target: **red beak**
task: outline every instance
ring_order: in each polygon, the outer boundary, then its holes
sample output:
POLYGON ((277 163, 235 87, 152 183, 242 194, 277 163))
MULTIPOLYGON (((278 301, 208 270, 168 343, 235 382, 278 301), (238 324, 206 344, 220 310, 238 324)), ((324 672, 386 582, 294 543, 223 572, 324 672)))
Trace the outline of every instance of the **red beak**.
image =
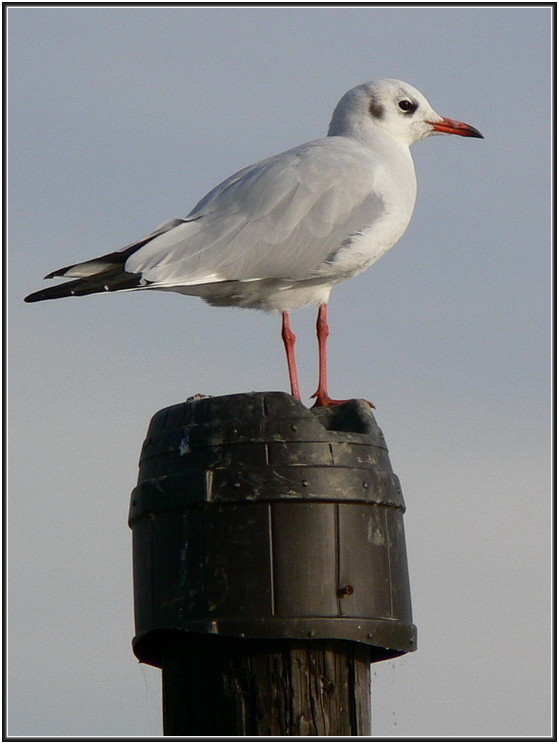
POLYGON ((454 134, 467 137, 483 138, 483 136, 477 129, 463 122, 452 120, 447 118, 443 118, 442 121, 436 122, 429 122, 435 131, 448 134, 454 134))

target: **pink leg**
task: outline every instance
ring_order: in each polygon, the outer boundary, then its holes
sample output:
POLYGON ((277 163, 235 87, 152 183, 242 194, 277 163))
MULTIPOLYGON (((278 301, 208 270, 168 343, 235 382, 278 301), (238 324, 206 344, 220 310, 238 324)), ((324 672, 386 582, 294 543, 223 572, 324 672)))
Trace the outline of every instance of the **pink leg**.
POLYGON ((284 343, 287 359, 290 383, 291 387, 291 395, 299 400, 301 400, 295 355, 295 346, 296 336, 291 329, 289 313, 285 310, 282 314, 282 338, 284 343))
MULTIPOLYGON (((319 307, 316 327, 318 340, 319 352, 319 383, 317 391, 310 397, 315 397, 316 401, 313 407, 336 405, 348 402, 347 400, 336 400, 329 397, 327 390, 327 340, 329 333, 329 328, 327 316, 327 304, 323 303, 319 307)), ((373 408, 373 404, 369 403, 373 408)))
POLYGON ((316 398, 315 407, 333 405, 345 401, 335 401, 330 398, 327 391, 327 340, 329 333, 329 327, 327 317, 327 304, 323 303, 319 307, 316 327, 318 340, 319 354, 319 383, 317 391, 311 396, 316 398))

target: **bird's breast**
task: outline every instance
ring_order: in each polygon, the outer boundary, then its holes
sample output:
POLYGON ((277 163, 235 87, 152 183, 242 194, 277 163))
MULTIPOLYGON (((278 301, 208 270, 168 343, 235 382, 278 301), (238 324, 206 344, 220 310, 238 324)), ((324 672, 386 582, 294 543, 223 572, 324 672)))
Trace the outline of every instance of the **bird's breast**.
POLYGON ((345 238, 320 269, 320 273, 330 275, 336 282, 359 274, 381 258, 403 235, 411 219, 415 202, 416 189, 415 176, 413 170, 404 173, 405 177, 398 179, 398 172, 383 173, 377 170, 377 177, 370 192, 364 199, 348 230, 345 238))

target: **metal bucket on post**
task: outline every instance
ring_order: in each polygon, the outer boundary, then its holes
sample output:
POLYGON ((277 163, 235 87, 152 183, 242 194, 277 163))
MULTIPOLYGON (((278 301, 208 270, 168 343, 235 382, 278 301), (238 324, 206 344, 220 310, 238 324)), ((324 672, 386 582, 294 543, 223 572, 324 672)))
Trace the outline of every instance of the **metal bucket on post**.
POLYGON ((403 523, 404 503, 399 482, 391 467, 385 440, 366 401, 355 400, 329 408, 308 409, 286 393, 268 392, 195 399, 162 410, 153 416, 142 451, 138 484, 132 493, 129 521, 133 534, 136 635, 132 644, 137 658, 146 663, 162 667, 162 652, 171 637, 185 633, 259 639, 339 639, 367 645, 371 662, 394 657, 416 649, 416 629, 413 625, 403 523))

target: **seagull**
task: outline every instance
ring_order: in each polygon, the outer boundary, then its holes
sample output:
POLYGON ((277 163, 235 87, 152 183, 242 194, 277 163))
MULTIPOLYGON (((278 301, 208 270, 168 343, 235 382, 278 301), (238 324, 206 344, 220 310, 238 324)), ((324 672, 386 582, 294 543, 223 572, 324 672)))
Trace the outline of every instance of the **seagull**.
POLYGON ((317 332, 319 355, 319 378, 315 406, 329 406, 345 402, 329 397, 327 379, 327 339, 329 332, 327 305, 333 286, 359 274, 381 258, 401 238, 411 219, 416 197, 416 178, 409 145, 434 134, 447 134, 483 138, 482 134, 470 125, 438 115, 418 89, 397 79, 374 79, 351 89, 341 98, 334 111, 326 137, 316 139, 246 167, 222 182, 203 197, 186 217, 168 220, 151 233, 118 251, 58 269, 44 278, 62 277, 74 279, 26 296, 28 302, 99 293, 156 289, 197 296, 214 306, 234 306, 282 313, 282 340, 285 348, 292 396, 301 400, 295 354, 296 337, 291 327, 290 312, 306 305, 318 305, 317 332))

